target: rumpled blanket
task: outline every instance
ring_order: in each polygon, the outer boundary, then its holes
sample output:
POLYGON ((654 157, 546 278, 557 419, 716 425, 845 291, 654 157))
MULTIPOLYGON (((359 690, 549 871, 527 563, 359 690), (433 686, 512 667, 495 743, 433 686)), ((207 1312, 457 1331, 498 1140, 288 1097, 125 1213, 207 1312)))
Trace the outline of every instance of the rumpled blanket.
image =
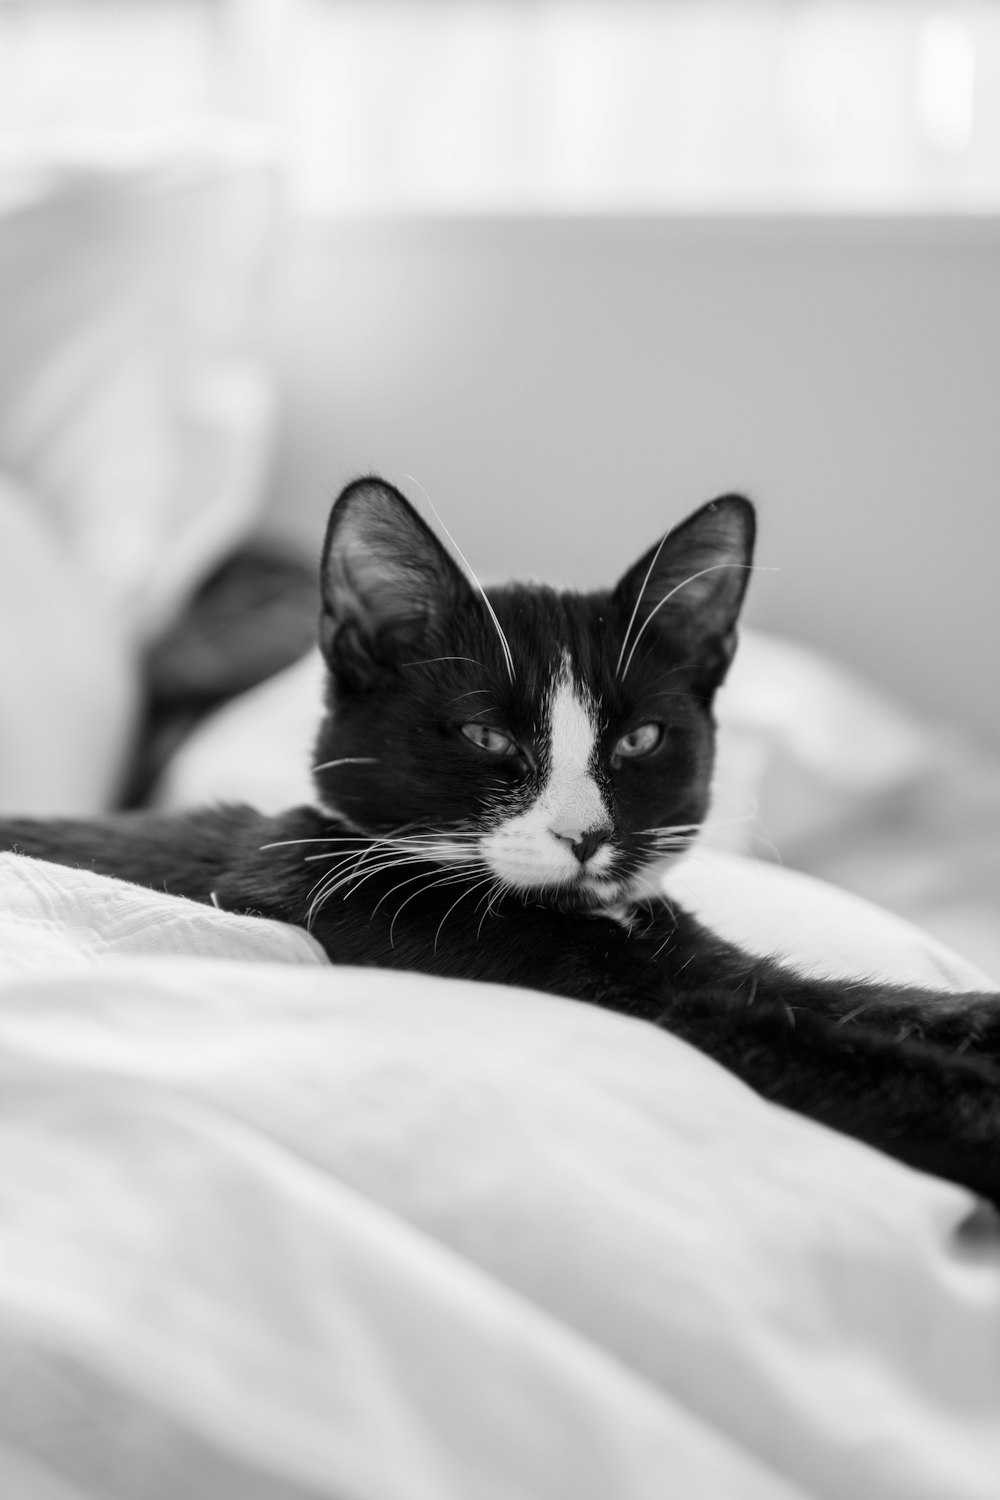
MULTIPOLYGON (((473 1500, 498 1497, 888 1500, 994 1500, 1000 1468, 1000 1220, 967 1193, 761 1101, 730 1075, 670 1035, 626 1018, 531 992, 328 965, 308 935, 12 856, 1 857, 0 889, 0 1494, 20 1500, 315 1500, 473 1500)), ((788 874, 709 858, 687 870, 687 899, 732 902, 742 877, 762 907, 822 907, 825 888, 788 874)), ((972 972, 893 918, 885 930, 885 964, 907 947, 912 968, 967 983, 972 972)), ((873 961, 879 918, 870 907, 865 967, 873 961)))

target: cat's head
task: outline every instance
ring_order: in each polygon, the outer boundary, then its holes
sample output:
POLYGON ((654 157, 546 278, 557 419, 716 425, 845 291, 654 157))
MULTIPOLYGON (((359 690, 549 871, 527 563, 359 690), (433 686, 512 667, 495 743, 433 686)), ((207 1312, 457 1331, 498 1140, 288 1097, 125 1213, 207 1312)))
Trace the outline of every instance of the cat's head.
POLYGON ((328 709, 318 739, 316 780, 321 802, 360 832, 389 839, 400 860, 430 858, 450 871, 480 874, 485 885, 559 906, 614 906, 652 894, 667 863, 689 843, 706 813, 714 749, 713 697, 733 657, 738 616, 751 568, 755 526, 752 504, 734 494, 712 501, 674 528, 607 591, 576 594, 528 584, 479 589, 456 564, 399 491, 372 477, 349 484, 332 508, 321 564, 321 646, 329 672, 328 709))

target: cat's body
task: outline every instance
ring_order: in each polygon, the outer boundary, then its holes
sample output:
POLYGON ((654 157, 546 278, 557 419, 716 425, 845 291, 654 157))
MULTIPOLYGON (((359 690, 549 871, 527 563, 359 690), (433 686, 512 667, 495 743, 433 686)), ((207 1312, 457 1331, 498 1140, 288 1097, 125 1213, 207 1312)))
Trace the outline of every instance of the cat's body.
POLYGON ((323 557, 321 643, 330 671, 330 700, 318 740, 317 803, 267 820, 248 808, 227 807, 176 817, 132 813, 94 823, 9 821, 0 825, 0 844, 218 905, 308 926, 333 960, 526 986, 608 1007, 665 1026, 729 1067, 760 1093, 1000 1202, 1000 998, 811 980, 733 948, 663 899, 663 870, 692 839, 706 811, 714 745, 711 699, 730 662, 753 543, 753 511, 735 496, 701 509, 628 572, 614 591, 579 596, 515 585, 479 596, 397 492, 375 480, 349 486, 334 508, 323 557))

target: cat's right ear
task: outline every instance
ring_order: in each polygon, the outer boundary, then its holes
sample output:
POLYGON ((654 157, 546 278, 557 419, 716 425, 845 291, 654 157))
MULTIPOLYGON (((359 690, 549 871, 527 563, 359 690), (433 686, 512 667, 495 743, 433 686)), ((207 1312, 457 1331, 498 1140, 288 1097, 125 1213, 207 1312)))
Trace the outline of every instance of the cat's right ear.
POLYGON ((332 508, 322 554, 320 578, 321 603, 320 646, 329 668, 344 685, 359 691, 372 687, 384 670, 420 653, 434 636, 435 625, 470 593, 468 584, 441 544, 397 488, 373 476, 355 481, 344 489, 332 508))
POLYGON ((698 686, 709 698, 725 677, 736 646, 736 626, 752 567, 756 525, 753 504, 742 495, 728 494, 703 506, 674 528, 624 575, 613 594, 628 622, 618 664, 618 675, 624 680, 640 646, 648 650, 658 637, 676 641, 681 630, 698 668, 698 686))

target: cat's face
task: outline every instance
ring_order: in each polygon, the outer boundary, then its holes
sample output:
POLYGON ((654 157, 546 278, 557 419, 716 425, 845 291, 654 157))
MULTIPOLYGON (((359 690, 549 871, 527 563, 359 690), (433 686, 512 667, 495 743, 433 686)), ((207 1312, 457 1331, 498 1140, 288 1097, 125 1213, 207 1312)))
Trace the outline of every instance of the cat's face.
POLYGON ((704 507, 653 548, 608 592, 577 594, 518 584, 478 592, 397 490, 373 478, 348 486, 333 508, 323 557, 321 643, 330 672, 329 709, 318 738, 316 779, 321 801, 361 832, 384 839, 405 877, 408 862, 430 859, 449 873, 478 874, 483 893, 511 892, 564 907, 612 907, 654 894, 666 864, 690 842, 706 812, 715 741, 710 703, 731 659, 752 554, 754 525, 750 502, 731 495, 704 507))

